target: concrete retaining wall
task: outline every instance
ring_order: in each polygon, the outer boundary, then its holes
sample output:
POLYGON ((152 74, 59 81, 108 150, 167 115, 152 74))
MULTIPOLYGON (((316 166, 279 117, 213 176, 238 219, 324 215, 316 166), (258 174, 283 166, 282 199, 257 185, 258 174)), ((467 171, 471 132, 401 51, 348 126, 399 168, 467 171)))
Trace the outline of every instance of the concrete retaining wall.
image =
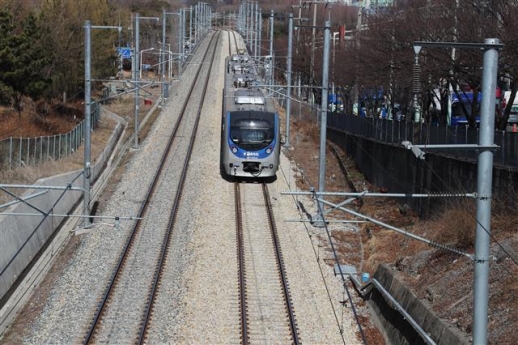
MULTIPOLYGON (((69 214, 83 197, 82 191, 75 191, 49 190, 44 194, 26 201, 33 207, 23 203, 19 203, 8 208, 3 212, 22 214, 18 215, 0 216, 0 301, 4 297, 16 281, 62 223, 67 217, 42 217, 41 212, 48 214, 69 214), (26 214, 38 214, 30 217, 26 214)), ((66 186, 70 184, 74 187, 83 188, 83 170, 79 170, 39 180, 34 185, 41 186, 66 186)), ((99 177, 110 156, 111 151, 116 144, 123 127, 120 123, 118 123, 105 149, 92 163, 92 182, 99 177)), ((33 194, 43 190, 32 190, 25 192, 25 196, 33 194)))
MULTIPOLYGON (((445 344, 468 345, 469 341, 465 335, 455 328, 451 328, 434 314, 432 310, 409 290, 404 285, 397 277, 395 272, 387 265, 381 264, 377 269, 374 276, 383 286, 398 302, 433 340, 438 344, 445 344)), ((423 339, 400 313, 388 303, 384 296, 376 289, 372 287, 366 295, 370 306, 374 312, 372 313, 376 323, 390 344, 409 345, 427 344, 423 339)))

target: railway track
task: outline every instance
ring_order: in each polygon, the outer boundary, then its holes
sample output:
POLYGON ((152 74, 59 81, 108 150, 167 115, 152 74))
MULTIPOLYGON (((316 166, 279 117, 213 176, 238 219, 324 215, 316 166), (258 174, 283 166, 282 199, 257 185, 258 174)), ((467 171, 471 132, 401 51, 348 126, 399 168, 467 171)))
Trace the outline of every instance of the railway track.
POLYGON ((240 47, 235 31, 228 31, 229 51, 229 56, 233 54, 238 54, 241 50, 241 52, 247 49, 240 47))
POLYGON ((234 186, 236 221, 237 251, 238 263, 241 344, 260 343, 300 343, 296 320, 291 298, 272 208, 268 188, 265 183, 257 184, 248 183, 243 184, 236 182, 234 186))
POLYGON ((149 187, 145 198, 141 202, 139 213, 140 220, 135 223, 104 292, 83 340, 84 344, 99 342, 137 343, 142 345, 146 340, 152 318, 155 300, 158 295, 163 271, 167 263, 168 252, 175 226, 175 218, 181 203, 182 192, 195 139, 203 102, 208 85, 211 67, 215 58, 216 47, 220 34, 212 36, 197 71, 189 93, 189 99, 186 99, 179 117, 169 138, 160 163, 149 187), (176 166, 181 165, 181 170, 176 166))
MULTIPOLYGON (((263 183, 257 184, 249 183, 241 184, 235 181, 234 188, 238 268, 240 339, 240 344, 265 343, 287 343, 300 344, 294 309, 292 303, 276 227, 274 216, 267 185, 263 183)), ((229 49, 229 55, 237 53, 240 48, 234 31, 228 31, 229 49)))

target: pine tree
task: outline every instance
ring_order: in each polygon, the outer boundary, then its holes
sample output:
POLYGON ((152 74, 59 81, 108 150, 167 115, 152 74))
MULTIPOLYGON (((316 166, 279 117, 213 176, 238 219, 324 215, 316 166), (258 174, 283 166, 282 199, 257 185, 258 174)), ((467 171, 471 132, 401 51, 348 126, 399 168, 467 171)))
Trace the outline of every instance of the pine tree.
POLYGON ((0 71, 4 71, 4 73, 0 73, 0 103, 4 104, 8 104, 10 100, 12 93, 12 89, 9 84, 6 80, 5 72, 12 70, 12 66, 11 62, 12 58, 12 45, 11 38, 13 34, 13 27, 11 23, 12 19, 10 13, 0 9, 0 71))
POLYGON ((4 103, 10 102, 13 107, 20 115, 22 108, 22 102, 25 97, 33 99, 39 98, 50 84, 50 80, 46 77, 45 68, 50 61, 43 48, 41 38, 41 30, 37 24, 36 18, 31 14, 22 22, 19 28, 14 27, 12 23, 12 17, 9 12, 2 10, 0 13, 0 68, 3 72, 0 75, 0 98, 4 103))

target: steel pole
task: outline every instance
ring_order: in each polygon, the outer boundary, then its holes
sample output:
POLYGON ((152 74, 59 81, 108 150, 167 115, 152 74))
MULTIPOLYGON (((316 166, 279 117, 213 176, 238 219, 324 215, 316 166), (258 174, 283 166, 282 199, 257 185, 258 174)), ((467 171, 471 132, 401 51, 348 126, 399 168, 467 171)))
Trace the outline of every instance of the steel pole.
MULTIPOLYGON (((183 51, 185 55, 185 44, 187 40, 187 9, 185 8, 183 9, 182 10, 182 39, 183 51)), ((190 46, 190 41, 189 44, 190 46)))
POLYGON ((193 11, 193 6, 190 6, 189 14, 190 12, 189 19, 189 38, 190 54, 192 54, 193 45, 192 38, 192 29, 193 11))
POLYGON ((258 43, 259 23, 259 6, 258 2, 256 2, 255 9, 255 14, 254 33, 255 31, 254 40, 254 56, 256 61, 257 61, 259 54, 260 56, 258 49, 258 43))
POLYGON ((84 138, 85 142, 84 155, 84 196, 83 203, 84 227, 90 226, 89 216, 90 210, 90 189, 91 167, 91 28, 104 29, 118 29, 120 34, 122 28, 119 26, 92 26, 90 21, 85 21, 84 53, 85 63, 85 115, 84 138))
POLYGON ((262 55, 262 14, 262 9, 259 9, 258 20, 258 43, 257 47, 258 47, 257 53, 260 58, 262 55))
POLYGON ((179 11, 178 13, 178 17, 177 28, 178 34, 177 32, 178 48, 178 76, 180 76, 182 72, 182 68, 183 58, 182 51, 181 32, 181 15, 179 11))
POLYGON ((204 35, 207 31, 207 7, 205 3, 202 3, 202 25, 203 29, 202 31, 204 35))
MULTIPOLYGON (((489 251, 491 224, 492 173, 493 165, 493 152, 489 150, 484 150, 479 153, 478 162, 477 185, 477 218, 475 252, 474 293, 473 326, 473 344, 487 344, 488 302, 489 260, 490 262, 489 251)), ((495 102, 498 61, 498 50, 494 47, 487 47, 484 53, 482 83, 482 98, 480 112, 481 116, 479 146, 494 145, 495 102)), ((500 45, 499 39, 485 39, 484 44, 489 45, 500 45)))
MULTIPOLYGON (((316 28, 316 21, 317 7, 317 3, 310 3, 313 7, 313 16, 312 33, 311 44, 312 50, 311 48, 310 67, 310 85, 312 85, 314 77, 314 62, 315 60, 314 55, 315 51, 314 46, 315 48, 316 28)), ((311 103, 314 104, 314 102, 311 103)))
MULTIPOLYGON (((326 155, 326 140, 327 118, 328 87, 329 81, 329 67, 330 45, 330 21, 326 21, 324 29, 324 43, 322 81, 321 117, 320 132, 319 168, 319 187, 318 191, 322 194, 325 190, 326 155)), ((320 210, 323 211, 323 205, 321 205, 320 210)), ((322 214, 319 215, 321 218, 322 214)))
POLYGON ((161 99, 163 105, 165 102, 165 71, 166 67, 165 62, 165 52, 166 30, 166 12, 164 8, 162 15, 163 15, 162 20, 162 50, 159 59, 161 75, 161 82, 162 80, 161 89, 161 99))
POLYGON ((249 35, 249 12, 250 4, 247 0, 247 2, 245 2, 244 25, 245 31, 244 40, 245 38, 245 47, 248 43, 249 35))
POLYGON ((285 147, 290 148, 290 123, 291 101, 291 85, 292 63, 292 49, 293 27, 293 13, 289 13, 289 30, 288 45, 287 68, 287 76, 286 107, 286 136, 285 147))
POLYGON ((248 50, 253 57, 253 39, 254 31, 253 27, 254 23, 254 4, 252 1, 249 6, 249 20, 248 31, 249 33, 247 42, 248 50))
POLYGON ((135 62, 134 71, 135 69, 134 78, 135 92, 134 115, 134 147, 136 150, 139 146, 138 138, 139 122, 139 71, 136 70, 139 69, 139 53, 140 49, 139 44, 139 22, 140 18, 139 13, 135 13, 135 49, 134 58, 135 62))
POLYGON ((90 221, 88 216, 90 211, 90 180, 91 150, 90 152, 91 144, 91 21, 85 21, 85 54, 85 118, 84 135, 85 139, 84 156, 84 177, 83 182, 84 186, 83 203, 83 216, 84 214, 83 225, 85 228, 90 226, 90 221))
POLYGON ((249 47, 251 56, 253 59, 254 53, 254 45, 255 25, 255 3, 253 2, 251 3, 250 12, 250 36, 249 47))
POLYGON ((274 68, 273 61, 273 53, 274 55, 273 48, 273 42, 274 22, 274 12, 275 11, 271 10, 270 17, 270 42, 269 49, 270 61, 269 82, 270 88, 273 84, 273 74, 274 68))
POLYGON ((194 19, 194 36, 195 44, 199 43, 198 42, 198 29, 199 31, 198 24, 198 17, 199 13, 198 6, 199 8, 198 4, 193 8, 195 8, 194 19))

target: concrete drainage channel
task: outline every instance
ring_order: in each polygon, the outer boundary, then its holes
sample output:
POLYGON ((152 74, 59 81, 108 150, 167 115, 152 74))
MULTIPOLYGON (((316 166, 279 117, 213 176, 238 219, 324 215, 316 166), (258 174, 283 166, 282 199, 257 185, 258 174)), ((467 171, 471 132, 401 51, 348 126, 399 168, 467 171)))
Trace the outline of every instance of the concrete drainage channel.
POLYGON ((456 329, 451 328, 435 315, 431 309, 411 292, 396 276, 395 272, 387 264, 379 264, 373 278, 363 285, 354 275, 350 275, 351 279, 368 304, 371 310, 371 316, 389 344, 408 345, 433 344, 453 344, 466 345, 470 344, 466 336, 456 329))

